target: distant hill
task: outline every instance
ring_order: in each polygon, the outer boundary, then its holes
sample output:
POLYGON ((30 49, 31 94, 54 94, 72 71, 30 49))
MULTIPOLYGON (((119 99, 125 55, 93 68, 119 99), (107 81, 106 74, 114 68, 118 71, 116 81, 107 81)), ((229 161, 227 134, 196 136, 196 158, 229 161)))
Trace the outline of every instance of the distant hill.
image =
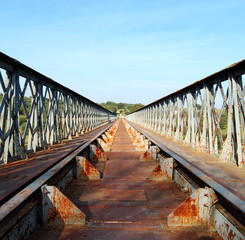
POLYGON ((135 104, 125 103, 117 103, 110 101, 105 102, 107 103, 99 103, 99 105, 112 112, 117 114, 118 115, 124 116, 143 107, 144 107, 144 105, 140 103, 135 104))

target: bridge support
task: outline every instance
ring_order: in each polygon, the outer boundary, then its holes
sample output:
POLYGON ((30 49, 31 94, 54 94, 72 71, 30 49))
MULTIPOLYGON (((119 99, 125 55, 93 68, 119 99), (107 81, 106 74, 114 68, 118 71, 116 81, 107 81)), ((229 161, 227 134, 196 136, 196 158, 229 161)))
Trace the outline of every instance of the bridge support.
POLYGON ((42 186, 42 195, 43 199, 42 203, 43 211, 43 224, 52 226, 54 225, 58 226, 71 225, 81 226, 85 225, 85 218, 86 218, 85 214, 68 199, 63 193, 59 191, 59 189, 54 186, 49 186, 46 185, 42 186))
POLYGON ((89 146, 89 158, 91 161, 95 160, 102 161, 106 161, 107 159, 107 157, 103 151, 99 149, 96 145, 92 144, 90 145, 89 146))
POLYGON ((114 124, 117 125, 112 127, 106 132, 114 138, 115 135, 117 130, 118 125, 114 124))
POLYGON ((211 208, 218 200, 218 199, 213 189, 205 187, 206 188, 200 188, 195 191, 167 217, 167 225, 171 227, 178 227, 183 226, 187 227, 200 226, 204 226, 208 227, 208 226, 210 222, 211 208))
POLYGON ((110 142, 112 142, 114 137, 107 131, 106 133, 105 131, 105 135, 109 141, 110 142))
POLYGON ((160 151, 160 149, 156 146, 150 146, 148 150, 140 157, 140 161, 156 161, 157 159, 158 154, 160 151))
POLYGON ((130 137, 130 138, 133 142, 133 143, 136 147, 136 151, 145 151, 147 150, 149 145, 149 141, 143 136, 145 135, 143 135, 132 127, 125 121, 124 121, 126 129, 130 137))
POLYGON ((160 164, 154 169, 149 177, 150 180, 163 181, 168 180, 172 180, 173 176, 173 172, 174 162, 173 158, 165 158, 159 154, 158 159, 160 162, 160 164))
POLYGON ((110 150, 110 146, 106 143, 105 144, 105 140, 104 142, 101 138, 97 138, 97 142, 98 146, 102 148, 104 151, 109 151, 110 150))
POLYGON ((81 156, 77 156, 76 159, 76 168, 77 170, 76 174, 77 178, 83 179, 85 180, 89 180, 93 179, 93 180, 102 178, 100 173, 85 157, 81 156))
POLYGON ((104 142, 109 145, 111 144, 111 140, 108 138, 106 134, 102 134, 101 137, 104 142))
POLYGON ((142 135, 140 134, 138 138, 136 139, 135 143, 136 147, 136 151, 144 151, 148 149, 148 145, 149 141, 142 135))

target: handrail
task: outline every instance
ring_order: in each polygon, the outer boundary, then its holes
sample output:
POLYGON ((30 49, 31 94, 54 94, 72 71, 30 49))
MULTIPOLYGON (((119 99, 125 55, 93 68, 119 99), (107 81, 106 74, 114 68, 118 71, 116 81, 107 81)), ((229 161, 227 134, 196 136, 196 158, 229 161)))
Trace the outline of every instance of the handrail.
POLYGON ((28 153, 46 148, 52 144, 60 142, 66 139, 70 139, 74 136, 90 131, 99 126, 115 119, 116 115, 90 100, 38 72, 1 52, 0 53, 0 133, 0 158, 5 164, 14 160, 26 158, 28 153))
POLYGON ((129 120, 161 134, 175 139, 200 150, 205 151, 220 158, 221 161, 233 163, 240 167, 245 167, 245 104, 244 100, 245 92, 244 80, 245 68, 245 59, 224 69, 160 99, 149 104, 127 116, 129 120))

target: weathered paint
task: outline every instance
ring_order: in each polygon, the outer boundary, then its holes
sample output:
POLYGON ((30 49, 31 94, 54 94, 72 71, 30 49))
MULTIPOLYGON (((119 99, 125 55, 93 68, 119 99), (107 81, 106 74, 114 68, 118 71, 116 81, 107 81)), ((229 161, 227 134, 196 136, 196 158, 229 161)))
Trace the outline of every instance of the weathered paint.
POLYGON ((228 216, 226 216, 230 214, 221 210, 223 209, 221 207, 217 208, 212 207, 211 209, 212 221, 211 223, 216 231, 218 232, 223 239, 232 240, 244 240, 245 238, 245 226, 239 226, 234 218, 230 216, 228 216), (229 217, 230 220, 228 220, 228 217, 229 217))
POLYGON ((97 144, 105 151, 109 151, 110 150, 110 146, 106 143, 100 138, 97 138, 97 144))
POLYGON ((144 152, 144 153, 140 158, 141 161, 156 161, 157 159, 158 154, 160 151, 158 147, 156 146, 150 146, 146 152, 144 152))
POLYGON ((101 174, 100 173, 85 157, 81 156, 77 156, 76 158, 77 168, 77 178, 80 178, 85 180, 94 179, 99 179, 101 178, 101 174))
MULTIPOLYGON (((154 180, 160 181, 167 180, 172 180, 173 174, 173 160, 172 158, 168 158, 164 159, 163 157, 160 157, 160 164, 154 169, 149 177, 149 179, 154 180)), ((159 157, 158 155, 158 159, 159 161, 159 157)))
POLYGON ((114 137, 116 132, 117 131, 113 129, 109 129, 108 132, 112 137, 114 137))
MULTIPOLYGON (((185 239, 192 240, 201 239, 220 240, 216 233, 209 230, 192 228, 188 229, 171 229, 166 226, 166 218, 170 211, 173 209, 186 198, 175 183, 170 181, 162 183, 146 179, 151 170, 157 164, 154 162, 139 162, 140 153, 132 150, 134 147, 124 131, 123 126, 120 126, 119 131, 120 136, 116 136, 114 144, 112 146, 112 150, 108 155, 112 161, 108 161, 106 167, 104 174, 106 177, 98 181, 89 181, 75 180, 66 193, 73 202, 78 202, 81 210, 87 213, 87 218, 88 224, 82 228, 75 228, 53 229, 42 228, 47 237, 44 239, 51 239, 52 233, 56 233, 59 239, 99 239, 103 240, 112 239, 154 239, 159 240, 164 238, 169 239, 185 239)), ((44 237, 39 231, 35 235, 44 237)), ((31 240, 37 240, 34 236, 31 240)))
MULTIPOLYGON (((7 235, 6 239, 18 239, 17 236, 22 240, 22 236, 27 237, 40 222, 40 216, 35 214, 40 214, 40 209, 35 208, 35 211, 31 210, 30 214, 24 215, 29 211, 29 207, 21 208, 21 206, 26 206, 22 204, 26 204, 33 205, 31 204, 37 200, 32 199, 32 196, 36 196, 36 193, 41 192, 40 189, 43 184, 45 184, 52 179, 52 183, 55 175, 59 181, 56 186, 62 191, 66 189, 67 185, 71 180, 74 176, 75 165, 70 171, 60 171, 66 169, 66 167, 70 168, 73 161, 75 157, 83 151, 84 151, 86 147, 96 139, 96 136, 98 136, 108 128, 108 126, 104 126, 99 129, 94 131, 95 132, 86 136, 86 144, 84 141, 80 141, 84 144, 78 148, 74 151, 66 151, 67 156, 61 161, 34 181, 29 185, 0 207, 0 226, 1 224, 0 233, 0 238, 7 235), (19 212, 17 213, 14 218, 10 218, 13 211, 19 212)), ((45 159, 46 153, 54 150, 52 149, 37 153, 37 160, 40 162, 38 157, 43 154, 45 159)), ((13 171, 13 180, 20 175, 16 175, 16 171, 13 171)), ((20 166, 25 162, 20 160, 17 164, 20 166)), ((64 146, 60 145, 61 151, 63 151, 64 146)), ((25 172, 27 168, 23 168, 23 172, 25 172)), ((46 161, 41 161, 43 165, 46 161)), ((46 168, 44 167, 42 171, 46 168)))
POLYGON ((107 144, 110 144, 111 142, 109 138, 108 138, 106 134, 102 134, 101 137, 103 141, 107 144))
POLYGON ((123 121, 125 125, 127 131, 130 137, 130 138, 135 146, 136 146, 135 149, 137 151, 145 151, 147 150, 149 145, 149 141, 139 132, 137 131, 133 128, 125 121, 123 121))
POLYGON ((152 172, 150 176, 149 177, 150 180, 156 180, 158 181, 163 180, 164 173, 162 169, 160 163, 152 172))
POLYGON ((210 226, 210 220, 211 212, 210 210, 213 205, 219 200, 212 189, 205 187, 207 188, 200 188, 198 189, 194 192, 168 216, 167 224, 172 227, 181 226, 206 226, 206 227, 210 226))
POLYGON ((99 149, 96 145, 92 144, 88 147, 90 147, 89 156, 90 160, 106 161, 107 159, 107 158, 106 154, 99 149))
POLYGON ((105 132, 106 137, 109 139, 109 142, 112 142, 113 138, 113 137, 109 132, 105 132))
POLYGON ((43 224, 52 226, 55 225, 61 226, 68 225, 75 225, 80 226, 85 225, 85 219, 86 217, 84 213, 78 208, 62 193, 54 186, 49 186, 45 185, 42 187, 43 205, 43 224))

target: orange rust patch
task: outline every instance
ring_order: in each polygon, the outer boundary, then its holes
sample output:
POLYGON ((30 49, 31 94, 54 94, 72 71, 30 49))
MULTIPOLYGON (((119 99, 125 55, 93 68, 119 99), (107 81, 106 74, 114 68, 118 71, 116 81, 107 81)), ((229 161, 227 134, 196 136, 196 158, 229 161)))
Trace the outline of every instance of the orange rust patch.
POLYGON ((100 159, 104 158, 104 155, 102 151, 98 148, 96 148, 96 156, 99 160, 100 159))
POLYGON ((190 198, 188 198, 177 208, 173 211, 174 216, 180 216, 189 217, 193 217, 198 216, 198 210, 197 208, 195 199, 193 199, 189 197, 190 198))
POLYGON ((116 135, 115 134, 115 131, 113 130, 109 130, 108 133, 112 136, 116 135))
POLYGON ((143 158, 147 158, 149 154, 147 151, 145 153, 144 151, 143 158))
POLYGON ((84 164, 84 169, 87 176, 93 175, 97 174, 98 171, 94 168, 94 166, 87 161, 85 161, 84 164))
MULTIPOLYGON (((76 213, 76 215, 74 218, 74 210, 70 207, 71 203, 70 200, 64 197, 63 196, 56 193, 56 200, 59 204, 58 209, 58 215, 55 216, 66 222, 75 218, 83 218, 84 216, 85 215, 81 212, 82 213, 76 213)), ((57 190, 54 191, 56 192, 57 190)))
POLYGON ((163 176, 164 172, 162 170, 160 165, 159 165, 152 171, 151 175, 151 179, 153 177, 154 178, 158 178, 163 176))
POLYGON ((236 237, 236 233, 231 230, 230 229, 228 236, 228 240, 234 240, 236 237))
POLYGON ((75 224, 84 225, 85 221, 85 214, 78 209, 71 201, 56 188, 52 187, 53 189, 53 193, 49 198, 52 204, 49 204, 48 214, 48 218, 47 223, 50 224, 60 225, 61 224, 75 224))

